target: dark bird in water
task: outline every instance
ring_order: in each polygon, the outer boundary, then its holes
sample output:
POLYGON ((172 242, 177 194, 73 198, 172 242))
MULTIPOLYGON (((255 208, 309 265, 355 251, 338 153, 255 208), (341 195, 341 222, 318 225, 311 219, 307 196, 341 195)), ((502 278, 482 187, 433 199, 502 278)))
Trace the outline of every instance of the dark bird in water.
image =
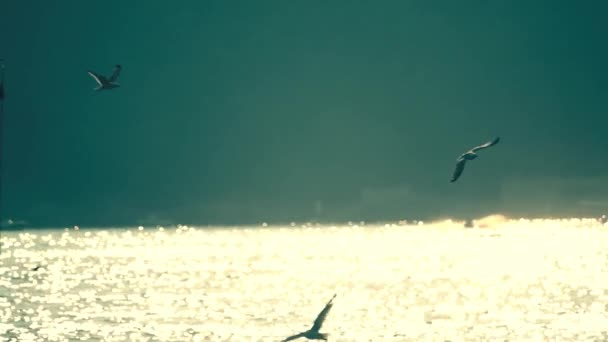
POLYGON ((114 88, 120 87, 120 84, 116 83, 117 78, 118 78, 122 69, 121 65, 115 65, 114 71, 110 77, 106 78, 105 76, 101 75, 89 70, 88 73, 91 77, 93 77, 98 84, 98 87, 94 89, 96 91, 113 89, 114 88))
POLYGON ((461 175, 464 169, 465 165, 468 160, 473 160, 479 156, 475 153, 478 151, 489 147, 494 145, 498 143, 500 139, 499 136, 493 140, 482 145, 476 147, 464 153, 457 159, 457 163, 452 178, 450 182, 455 182, 461 175))
POLYGON ((318 315, 315 320, 312 327, 307 331, 291 336, 281 341, 281 342, 285 342, 297 339, 303 337, 313 340, 323 340, 327 341, 328 334, 318 332, 319 331, 329 312, 333 305, 333 299, 337 296, 335 294, 329 301, 323 309, 318 315))

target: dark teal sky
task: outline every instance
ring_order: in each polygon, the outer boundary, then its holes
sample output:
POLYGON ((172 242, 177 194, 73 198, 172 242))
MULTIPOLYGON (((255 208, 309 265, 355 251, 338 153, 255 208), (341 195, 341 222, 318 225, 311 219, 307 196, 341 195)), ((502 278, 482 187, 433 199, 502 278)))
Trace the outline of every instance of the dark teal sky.
POLYGON ((515 179, 608 177, 608 104, 607 2, 597 1, 324 1, 95 1, 5 1, 0 5, 0 52, 7 64, 6 85, 4 199, 5 215, 27 219, 37 224, 125 224, 152 213, 181 222, 235 222, 309 219, 317 199, 323 202, 323 219, 376 219, 412 216, 460 215, 466 205, 480 212, 509 211, 501 196, 504 181, 515 179), (424 200, 401 206, 394 203, 371 210, 360 203, 363 189, 389 189, 403 186, 424 200), (466 149, 499 135, 503 141, 468 166, 460 182, 449 184, 455 159, 466 149), (108 75, 117 62, 124 66, 118 90, 96 93, 87 68, 108 75))

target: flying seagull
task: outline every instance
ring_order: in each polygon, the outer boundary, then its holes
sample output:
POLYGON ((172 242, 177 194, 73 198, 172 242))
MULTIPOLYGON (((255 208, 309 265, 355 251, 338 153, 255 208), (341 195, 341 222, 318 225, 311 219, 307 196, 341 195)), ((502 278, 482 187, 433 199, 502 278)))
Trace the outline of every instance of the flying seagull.
POLYGON ((104 76, 89 70, 88 73, 91 77, 93 77, 98 84, 98 88, 95 88, 96 91, 105 90, 116 88, 120 86, 116 81, 120 74, 122 68, 121 65, 115 65, 112 75, 108 79, 104 76))
POLYGON ((333 305, 332 301, 336 297, 336 293, 329 301, 323 309, 318 315, 315 320, 312 327, 307 331, 291 336, 281 341, 281 342, 285 342, 297 339, 303 337, 314 340, 323 340, 327 341, 328 334, 322 333, 319 332, 324 321, 333 305))
POLYGON ((496 144, 497 144, 501 138, 497 137, 491 141, 476 147, 464 153, 457 159, 457 163, 452 178, 450 182, 455 182, 459 178, 463 171, 467 160, 472 160, 479 156, 475 153, 478 151, 487 148, 496 144))

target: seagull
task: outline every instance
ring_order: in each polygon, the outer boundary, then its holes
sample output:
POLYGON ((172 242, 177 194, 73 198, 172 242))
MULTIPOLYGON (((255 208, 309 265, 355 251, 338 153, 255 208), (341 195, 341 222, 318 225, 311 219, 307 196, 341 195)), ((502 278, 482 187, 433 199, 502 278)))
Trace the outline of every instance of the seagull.
POLYGON ((500 138, 496 137, 495 139, 489 142, 485 143, 470 150, 463 154, 457 159, 457 163, 452 178, 449 182, 455 182, 459 178, 463 171, 467 160, 472 160, 479 156, 475 153, 478 151, 487 148, 496 144, 499 142, 500 138))
POLYGON ((93 77, 98 84, 98 87, 94 89, 97 91, 103 90, 107 90, 119 87, 120 85, 115 82, 119 76, 122 68, 122 66, 117 64, 114 69, 112 74, 109 79, 104 76, 89 70, 88 73, 91 77, 93 77))
POLYGON ((328 313, 334 304, 332 302, 336 295, 335 293, 334 295, 329 301, 323 309, 318 315, 315 320, 312 327, 308 330, 295 335, 288 337, 280 342, 285 342, 297 339, 303 337, 313 340, 323 340, 327 341, 328 334, 322 333, 319 332, 323 323, 326 318, 328 313))

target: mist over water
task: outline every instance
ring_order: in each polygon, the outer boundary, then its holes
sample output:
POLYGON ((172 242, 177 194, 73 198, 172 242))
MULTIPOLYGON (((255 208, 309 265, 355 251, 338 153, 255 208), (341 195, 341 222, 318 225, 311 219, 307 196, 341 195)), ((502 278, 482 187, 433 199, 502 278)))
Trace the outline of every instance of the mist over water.
POLYGON ((464 229, 461 222, 446 221, 417 225, 394 224, 361 226, 201 228, 184 227, 99 230, 91 229, 2 232, 0 263, 0 338, 9 341, 58 341, 74 339, 97 341, 274 341, 309 328, 317 313, 334 293, 339 294, 322 331, 329 333, 332 341, 606 341, 608 337, 608 228, 593 220, 511 220, 496 217, 476 222, 482 228, 464 229))
POLYGON ((427 219, 442 216, 475 217, 497 211, 517 216, 585 216, 606 211, 608 172, 606 153, 608 50, 604 26, 608 2, 540 1, 445 3, 422 1, 353 2, 217 1, 186 1, 168 6, 165 1, 147 0, 145 6, 110 0, 99 2, 49 2, 4 1, 0 13, 0 57, 6 61, 2 218, 24 219, 37 227, 83 225, 91 226, 138 225, 136 220, 151 215, 178 220, 174 223, 237 224, 251 222, 319 219, 325 221, 397 219, 404 216, 427 219), (497 135, 502 142, 470 164, 456 184, 449 183, 458 155, 497 135), (95 82, 85 71, 91 70, 108 75, 115 64, 123 65, 117 90, 94 92, 95 82), (322 210, 316 211, 316 201, 323 201, 322 210))

